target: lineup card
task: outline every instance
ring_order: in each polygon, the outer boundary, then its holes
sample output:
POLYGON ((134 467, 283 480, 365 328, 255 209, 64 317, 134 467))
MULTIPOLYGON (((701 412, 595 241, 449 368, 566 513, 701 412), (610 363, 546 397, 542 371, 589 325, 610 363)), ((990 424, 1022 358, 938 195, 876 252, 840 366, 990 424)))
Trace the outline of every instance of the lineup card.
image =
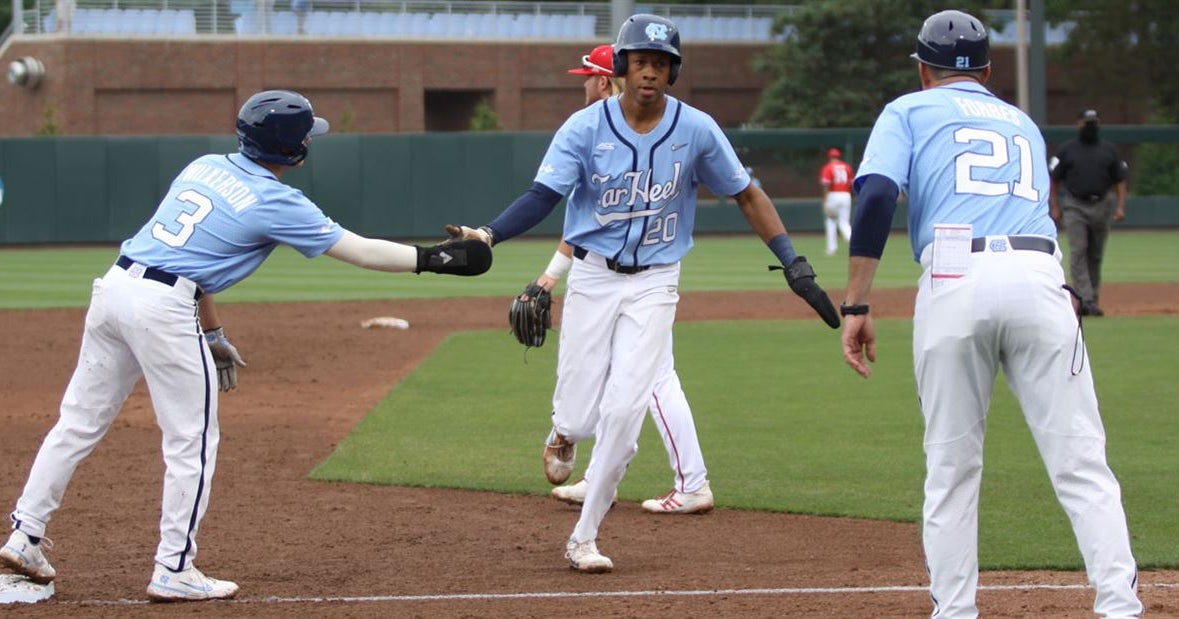
POLYGON ((931 277, 931 288, 936 290, 948 282, 962 277, 967 273, 970 262, 972 234, 972 226, 968 224, 935 224, 934 229, 933 254, 931 277))

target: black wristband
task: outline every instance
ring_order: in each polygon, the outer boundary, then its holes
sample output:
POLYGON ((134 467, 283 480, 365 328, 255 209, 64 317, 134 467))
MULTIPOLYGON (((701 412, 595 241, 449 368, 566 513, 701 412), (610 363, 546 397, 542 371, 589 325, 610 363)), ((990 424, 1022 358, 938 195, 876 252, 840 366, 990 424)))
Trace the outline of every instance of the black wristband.
POLYGON ((870 306, 867 304, 855 304, 853 305, 841 304, 839 309, 840 311, 840 315, 845 317, 851 315, 868 315, 870 306))

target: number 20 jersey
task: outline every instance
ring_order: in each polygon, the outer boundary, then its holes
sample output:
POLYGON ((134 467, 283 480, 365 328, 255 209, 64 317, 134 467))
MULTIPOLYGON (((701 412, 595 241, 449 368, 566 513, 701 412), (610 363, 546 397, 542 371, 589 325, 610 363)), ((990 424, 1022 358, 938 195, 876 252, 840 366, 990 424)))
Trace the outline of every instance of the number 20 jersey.
POLYGON ((974 236, 1024 234, 1056 237, 1056 229, 1048 214, 1049 179, 1045 144, 1039 129, 1024 112, 992 95, 985 87, 972 81, 960 81, 898 97, 884 108, 873 127, 857 174, 856 189, 865 176, 876 173, 892 179, 908 197, 908 229, 915 261, 919 259, 923 247, 932 241, 934 224, 972 224, 974 236))
POLYGON ((699 182, 703 182, 716 196, 733 196, 750 185, 749 175, 715 120, 707 114, 668 96, 663 118, 653 130, 641 135, 632 130, 625 119, 617 96, 575 112, 556 133, 534 180, 568 197, 563 236, 570 243, 613 259, 624 265, 649 265, 672 264, 681 260, 691 247, 699 182))

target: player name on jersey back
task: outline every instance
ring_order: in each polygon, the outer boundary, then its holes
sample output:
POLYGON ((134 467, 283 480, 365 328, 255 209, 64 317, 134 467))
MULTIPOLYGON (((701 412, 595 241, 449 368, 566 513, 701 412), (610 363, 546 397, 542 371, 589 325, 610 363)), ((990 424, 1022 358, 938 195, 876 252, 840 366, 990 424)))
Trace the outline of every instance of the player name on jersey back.
POLYGON ((951 98, 963 115, 973 117, 981 117, 1008 122, 1016 126, 1022 126, 1020 115, 1018 109, 1006 104, 980 101, 964 97, 956 97, 951 98))
POLYGON ((223 198, 235 212, 239 212, 258 202, 258 198, 251 189, 231 172, 225 169, 196 161, 192 163, 180 173, 178 181, 195 183, 202 185, 223 198))

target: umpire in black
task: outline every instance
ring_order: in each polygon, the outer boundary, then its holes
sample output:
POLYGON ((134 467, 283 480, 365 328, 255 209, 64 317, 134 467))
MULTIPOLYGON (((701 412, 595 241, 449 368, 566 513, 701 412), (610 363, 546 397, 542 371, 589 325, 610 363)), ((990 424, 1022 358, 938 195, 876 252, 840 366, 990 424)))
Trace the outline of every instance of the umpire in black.
POLYGON ((1100 118, 1095 110, 1085 110, 1078 117, 1079 138, 1066 142, 1048 164, 1051 174, 1050 213, 1052 219, 1062 226, 1068 238, 1070 250, 1070 272, 1073 286, 1081 301, 1080 310, 1083 315, 1100 316, 1105 314, 1098 304, 1103 254, 1112 222, 1124 220, 1125 208, 1127 167, 1113 146, 1099 138, 1100 118), (1058 199, 1061 184, 1064 189, 1062 206, 1058 199))

